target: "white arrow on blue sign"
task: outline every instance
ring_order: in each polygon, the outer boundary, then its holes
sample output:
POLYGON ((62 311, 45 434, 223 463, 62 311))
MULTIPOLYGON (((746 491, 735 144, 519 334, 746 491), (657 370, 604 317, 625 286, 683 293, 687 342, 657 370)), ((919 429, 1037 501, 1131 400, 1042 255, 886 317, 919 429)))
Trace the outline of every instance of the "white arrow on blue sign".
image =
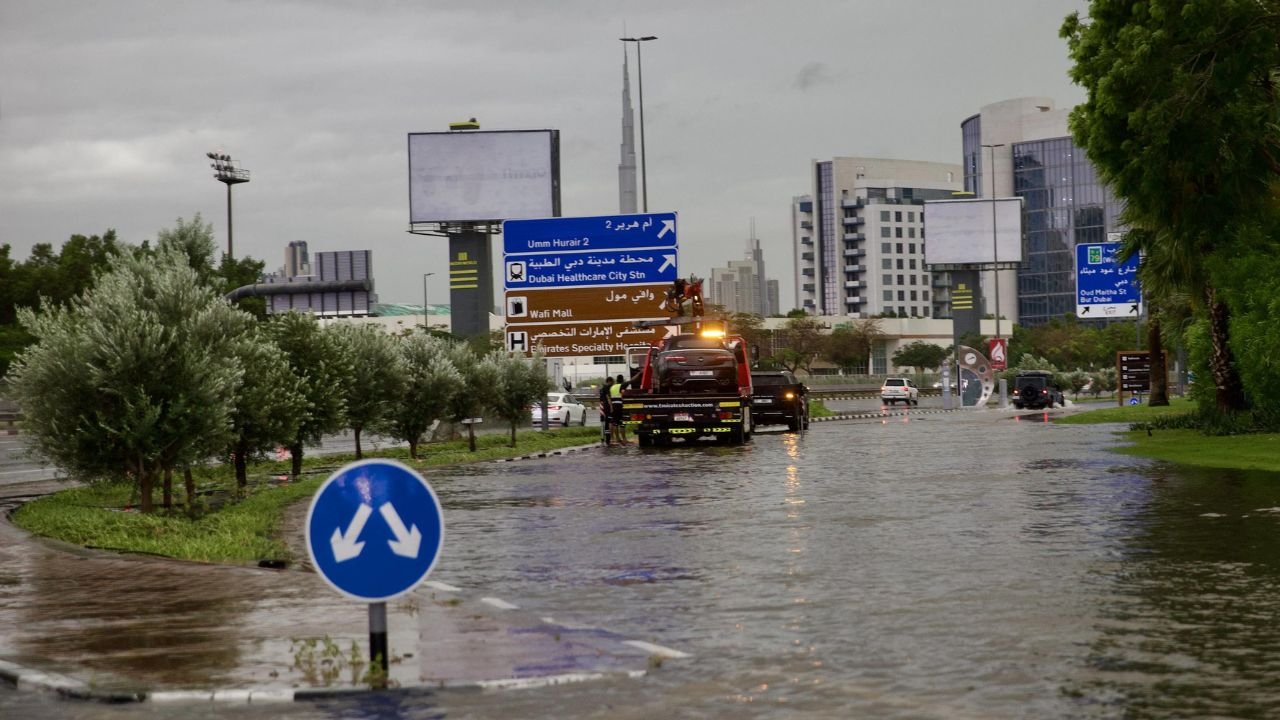
POLYGON ((528 253, 549 253, 615 250, 631 250, 641 248, 677 248, 677 215, 673 212, 603 216, 569 217, 506 221, 502 225, 504 252, 507 256, 528 253))
POLYGON ((1120 246, 1118 242, 1102 243, 1082 243, 1075 246, 1076 291, 1076 315, 1082 319, 1139 317, 1141 311, 1142 300, 1137 275, 1140 260, 1136 254, 1123 263, 1118 262, 1117 255, 1120 246))
POLYGON ((306 539, 311 562, 324 580, 339 593, 356 600, 373 603, 391 600, 412 590, 426 578, 437 562, 443 545, 444 528, 442 510, 434 491, 422 476, 404 464, 392 460, 370 459, 349 464, 330 476, 313 497, 306 520, 306 539))

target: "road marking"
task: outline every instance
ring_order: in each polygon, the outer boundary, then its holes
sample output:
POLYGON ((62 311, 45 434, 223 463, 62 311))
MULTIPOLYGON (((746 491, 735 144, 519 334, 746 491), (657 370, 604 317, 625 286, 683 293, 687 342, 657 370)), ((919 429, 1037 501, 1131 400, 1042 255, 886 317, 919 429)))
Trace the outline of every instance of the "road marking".
POLYGON ((446 592, 461 592, 460 588, 438 581, 427 580, 422 584, 434 589, 446 592))
POLYGON ((634 678, 643 677, 645 671, 629 671, 621 674, 589 673, 574 673, 533 678, 516 678, 478 681, 474 684, 484 689, 493 689, 506 690, 539 688, 569 683, 584 682, 619 676, 634 678))
POLYGON ((488 597, 480 598, 480 601, 499 609, 506 610, 512 610, 519 609, 517 606, 497 598, 488 597))
POLYGON ((689 654, 662 646, 637 640, 629 640, 622 643, 662 657, 679 659, 690 657, 689 654))

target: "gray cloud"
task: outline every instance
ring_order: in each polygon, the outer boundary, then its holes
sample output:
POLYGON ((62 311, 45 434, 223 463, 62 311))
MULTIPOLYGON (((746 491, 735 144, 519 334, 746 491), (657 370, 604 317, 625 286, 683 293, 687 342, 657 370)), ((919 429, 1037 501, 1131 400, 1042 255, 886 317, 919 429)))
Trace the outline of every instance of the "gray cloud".
POLYGON ((796 76, 794 83, 799 90, 805 91, 817 85, 835 82, 825 64, 820 62, 810 62, 802 66, 796 76))

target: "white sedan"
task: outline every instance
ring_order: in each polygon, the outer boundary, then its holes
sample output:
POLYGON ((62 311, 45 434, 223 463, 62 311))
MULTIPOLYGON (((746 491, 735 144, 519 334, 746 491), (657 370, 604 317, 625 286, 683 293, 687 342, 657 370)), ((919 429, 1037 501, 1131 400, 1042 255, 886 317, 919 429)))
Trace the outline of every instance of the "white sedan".
MULTIPOLYGON (((547 409, 548 421, 567 427, 574 423, 581 426, 586 424, 586 408, 567 393, 552 393, 547 395, 547 409)), ((531 417, 534 424, 539 425, 542 421, 542 407, 539 403, 531 407, 531 417)))

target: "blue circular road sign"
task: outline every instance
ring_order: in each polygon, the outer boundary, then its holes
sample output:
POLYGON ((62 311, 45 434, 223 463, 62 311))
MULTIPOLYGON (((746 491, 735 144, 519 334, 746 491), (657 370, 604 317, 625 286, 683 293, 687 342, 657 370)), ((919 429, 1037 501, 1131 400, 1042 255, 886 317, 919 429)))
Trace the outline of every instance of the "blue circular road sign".
POLYGON ((355 462, 339 469, 322 484, 313 498, 306 521, 306 539, 311 562, 326 582, 338 592, 353 599, 368 602, 384 602, 411 591, 426 578, 438 560, 443 544, 444 529, 442 510, 434 491, 422 476, 404 464, 391 460, 372 459, 355 462))

